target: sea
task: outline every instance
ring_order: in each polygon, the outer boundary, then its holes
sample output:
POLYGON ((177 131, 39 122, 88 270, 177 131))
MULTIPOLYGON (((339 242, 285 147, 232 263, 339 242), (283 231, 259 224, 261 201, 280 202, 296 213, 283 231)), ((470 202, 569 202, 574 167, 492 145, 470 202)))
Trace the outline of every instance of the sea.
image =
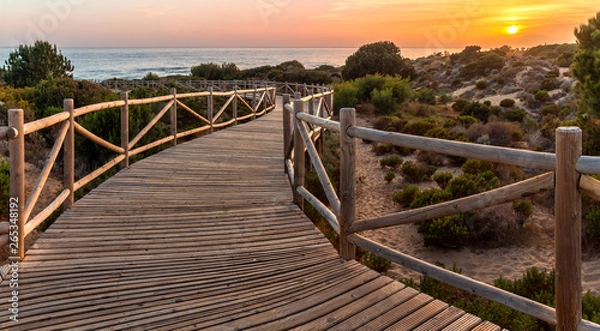
MULTIPOLYGON (((239 69, 245 69, 268 65, 276 65, 286 61, 297 60, 308 69, 316 68, 321 65, 331 65, 337 67, 344 65, 346 59, 358 49, 356 48, 63 48, 59 50, 71 61, 74 69, 73 75, 75 79, 84 80, 103 80, 115 78, 128 79, 139 79, 151 72, 160 76, 175 75, 189 75, 192 66, 212 62, 219 64, 227 62, 235 63, 239 69)), ((451 53, 461 52, 461 49, 404 48, 401 51, 402 56, 411 59, 427 56, 434 53, 447 51, 451 53)), ((4 65, 9 55, 15 48, 5 47, 0 49, 0 66, 4 65)))

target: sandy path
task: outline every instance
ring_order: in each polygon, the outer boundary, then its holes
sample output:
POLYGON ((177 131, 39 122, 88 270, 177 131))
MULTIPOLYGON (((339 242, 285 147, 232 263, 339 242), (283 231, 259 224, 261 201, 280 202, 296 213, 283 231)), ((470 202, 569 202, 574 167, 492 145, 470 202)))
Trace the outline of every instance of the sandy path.
MULTIPOLYGON (((525 271, 534 266, 538 268, 549 270, 554 267, 554 250, 553 243, 547 237, 539 240, 531 240, 527 246, 507 247, 492 249, 473 249, 465 248, 458 250, 447 250, 423 246, 423 239, 417 232, 417 225, 401 225, 391 228, 363 232, 366 236, 395 249, 434 264, 449 267, 455 263, 461 269, 463 274, 478 280, 488 283, 501 276, 507 279, 521 278, 525 271)), ((378 216, 382 216, 401 209, 392 200, 392 195, 404 187, 399 170, 395 179, 389 184, 383 179, 388 169, 383 169, 379 164, 379 158, 373 153, 371 144, 359 142, 357 146, 357 158, 362 161, 357 163, 357 218, 361 220, 378 216)), ((600 294, 600 257, 583 263, 583 288, 600 294)), ((551 215, 541 207, 534 204, 534 214, 526 224, 524 228, 535 228, 537 232, 552 233, 551 215)), ((395 279, 408 277, 418 280, 419 274, 413 271, 395 264, 387 274, 395 279)))

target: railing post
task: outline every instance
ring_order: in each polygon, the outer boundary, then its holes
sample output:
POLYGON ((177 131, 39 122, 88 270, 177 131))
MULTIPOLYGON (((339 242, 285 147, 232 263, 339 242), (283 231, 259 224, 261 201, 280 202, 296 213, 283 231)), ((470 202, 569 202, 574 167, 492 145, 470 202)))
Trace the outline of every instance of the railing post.
POLYGON ((207 101, 207 116, 210 123, 210 128, 209 133, 213 134, 214 128, 213 118, 214 112, 214 101, 213 97, 214 87, 211 83, 211 86, 208 87, 209 91, 209 95, 207 101))
POLYGON ((170 93, 172 94, 173 98, 173 104, 170 111, 170 118, 171 134, 173 137, 173 139, 171 143, 171 146, 176 146, 177 144, 177 134, 178 130, 177 123, 177 92, 176 88, 171 88, 170 93))
POLYGON ((234 126, 238 124, 238 119, 237 121, 238 113, 238 86, 237 83, 234 87, 234 91, 233 108, 233 115, 232 115, 234 119, 234 126))
POLYGON ((341 171, 340 176, 340 213, 339 217, 340 233, 340 253, 341 257, 347 260, 351 260, 355 258, 356 250, 355 246, 347 241, 347 236, 350 234, 349 229, 355 218, 355 173, 356 163, 355 139, 347 134, 347 129, 355 125, 356 119, 355 109, 351 108, 343 108, 340 112, 340 145, 341 147, 340 160, 341 171))
POLYGON ((282 104, 283 114, 283 149, 284 165, 285 173, 288 173, 286 163, 287 158, 288 160, 289 155, 287 155, 287 150, 291 135, 291 115, 289 111, 285 107, 286 104, 290 104, 290 94, 286 93, 282 95, 282 100, 283 106, 282 104))
POLYGON ((63 178, 64 187, 70 191, 68 196, 64 203, 64 208, 69 209, 73 207, 74 203, 74 177, 75 141, 74 112, 74 103, 73 99, 64 99, 64 110, 70 114, 70 118, 68 120, 70 124, 64 143, 64 180, 63 178))
MULTIPOLYGON (((16 129, 18 135, 14 138, 9 140, 10 170, 10 198, 9 205, 15 203, 17 208, 10 207, 9 218, 12 226, 16 218, 16 224, 18 228, 17 240, 12 240, 14 236, 9 236, 9 243, 18 245, 15 250, 11 245, 9 254, 11 259, 15 259, 22 260, 25 255, 25 226, 26 220, 24 219, 25 193, 25 164, 24 157, 25 153, 24 132, 24 115, 22 109, 10 109, 8 112, 8 126, 16 129), (16 209, 16 216, 14 212, 16 209)), ((4 201, 1 203, 8 203, 4 201)))
POLYGON ((311 98, 308 104, 308 113, 311 115, 315 115, 314 110, 314 94, 312 88, 311 89, 310 94, 311 98))
POLYGON ((125 158, 121 163, 121 169, 129 167, 129 124, 129 113, 128 96, 128 92, 121 92, 121 98, 125 103, 125 105, 121 107, 121 147, 125 150, 124 153, 125 158))
POLYGON ((293 119, 294 131, 294 183, 293 187, 294 199, 294 203, 302 210, 304 210, 304 199, 297 191, 297 187, 303 187, 305 179, 305 148, 297 122, 296 114, 303 112, 304 105, 300 93, 296 92, 294 95, 294 114, 293 119))
POLYGON ((581 273, 581 197, 578 187, 579 175, 576 169, 576 164, 582 153, 582 131, 576 127, 561 127, 556 130, 556 157, 555 192, 555 261, 556 265, 555 286, 557 325, 557 330, 576 330, 582 318, 581 273))
POLYGON ((253 120, 256 119, 256 114, 258 109, 257 100, 256 101, 258 92, 257 89, 257 85, 255 84, 253 84, 253 93, 252 102, 253 114, 254 114, 252 118, 253 120))

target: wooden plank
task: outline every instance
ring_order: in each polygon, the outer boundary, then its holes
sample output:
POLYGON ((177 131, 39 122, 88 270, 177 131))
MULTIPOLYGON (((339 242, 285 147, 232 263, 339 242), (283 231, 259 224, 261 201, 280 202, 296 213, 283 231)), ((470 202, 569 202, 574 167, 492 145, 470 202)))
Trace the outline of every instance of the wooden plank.
POLYGON ((464 310, 454 307, 449 307, 443 311, 418 327, 413 330, 416 331, 429 331, 440 330, 447 326, 465 314, 464 310))
POLYGON ((448 304, 438 300, 434 300, 413 313, 412 314, 390 326, 389 329, 396 330, 412 330, 427 321, 431 319, 437 315, 442 311, 447 308, 448 308, 448 304))
POLYGON ((482 322, 481 318, 470 314, 465 314, 448 326, 441 330, 446 331, 459 331, 470 330, 478 325, 482 322))

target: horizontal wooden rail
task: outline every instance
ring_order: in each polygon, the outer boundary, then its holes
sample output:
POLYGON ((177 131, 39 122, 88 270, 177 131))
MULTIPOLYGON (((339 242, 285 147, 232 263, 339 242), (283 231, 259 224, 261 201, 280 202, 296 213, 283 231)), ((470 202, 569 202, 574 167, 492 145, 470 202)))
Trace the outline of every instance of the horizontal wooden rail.
POLYGON ((0 140, 5 139, 14 139, 18 135, 18 131, 14 128, 6 126, 2 126, 4 127, 0 127, 0 140))
POLYGON ((379 131, 374 129, 354 126, 348 129, 348 134, 353 137, 405 147, 444 154, 468 158, 476 157, 478 159, 530 168, 549 170, 555 170, 556 159, 555 155, 550 153, 537 152, 485 145, 424 137, 405 134, 379 131))
POLYGON ((339 122, 333 121, 329 119, 322 118, 317 116, 311 115, 304 113, 299 113, 296 117, 300 120, 316 125, 316 126, 325 128, 328 130, 335 132, 340 132, 340 126, 339 122))
POLYGON ((159 146, 163 144, 168 143, 174 140, 176 138, 173 136, 168 136, 166 137, 158 140, 143 146, 137 148, 130 151, 130 155, 133 156, 159 146))
POLYGON ((600 174, 600 157, 594 156, 581 156, 578 161, 576 165, 576 169, 579 173, 586 174, 600 174))
MULTIPOLYGON (((114 101, 95 104, 82 107, 74 109, 74 117, 79 117, 89 113, 112 108, 120 107, 125 105, 125 101, 121 100, 117 101, 114 101)), ((136 104, 142 104, 144 99, 136 100, 138 103, 136 104)), ((133 105, 132 104, 134 100, 129 100, 129 105, 133 105)), ((173 98, 170 95, 169 98, 173 98)))
POLYGON ((49 127, 53 126, 66 120, 70 117, 69 113, 65 112, 61 112, 38 120, 26 123, 25 122, 23 134, 27 135, 49 127))
POLYGON ((497 288, 493 286, 472 279, 463 275, 452 272, 445 269, 417 259, 356 234, 351 234, 348 239, 356 245, 372 253, 383 257, 417 272, 479 296, 501 304, 552 324, 556 325, 556 313, 554 309, 537 302, 497 288))
POLYGON ((418 222, 448 216, 459 213, 463 213, 516 200, 527 196, 554 188, 554 173, 551 172, 496 189, 466 197, 437 204, 392 214, 385 216, 367 220, 355 222, 350 227, 351 232, 356 232, 418 222))
POLYGON ((591 197, 596 200, 600 200, 600 181, 588 175, 583 175, 580 177, 579 188, 581 189, 582 193, 589 195, 591 197))

